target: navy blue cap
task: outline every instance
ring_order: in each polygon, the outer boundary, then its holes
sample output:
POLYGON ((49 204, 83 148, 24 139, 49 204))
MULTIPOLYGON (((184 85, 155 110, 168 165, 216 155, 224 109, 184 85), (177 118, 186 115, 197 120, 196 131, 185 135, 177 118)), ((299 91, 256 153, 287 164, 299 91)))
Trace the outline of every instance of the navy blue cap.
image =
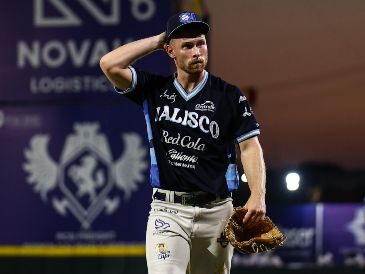
POLYGON ((173 34, 177 32, 177 31, 187 27, 190 27, 194 29, 201 30, 202 35, 203 34, 207 34, 208 33, 210 29, 209 25, 205 22, 201 21, 203 20, 195 13, 193 12, 182 12, 177 14, 170 17, 167 23, 166 30, 166 42, 168 43, 172 37, 173 34))

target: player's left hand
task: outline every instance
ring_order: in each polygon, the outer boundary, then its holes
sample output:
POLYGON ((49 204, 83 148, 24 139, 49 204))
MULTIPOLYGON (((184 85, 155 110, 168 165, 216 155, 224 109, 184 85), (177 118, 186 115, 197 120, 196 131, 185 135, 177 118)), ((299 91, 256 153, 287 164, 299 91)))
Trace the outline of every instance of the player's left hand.
POLYGON ((248 210, 243 219, 243 225, 247 226, 249 227, 254 225, 261 220, 263 220, 266 214, 266 207, 264 195, 259 195, 251 194, 248 200, 244 206, 244 208, 248 210))

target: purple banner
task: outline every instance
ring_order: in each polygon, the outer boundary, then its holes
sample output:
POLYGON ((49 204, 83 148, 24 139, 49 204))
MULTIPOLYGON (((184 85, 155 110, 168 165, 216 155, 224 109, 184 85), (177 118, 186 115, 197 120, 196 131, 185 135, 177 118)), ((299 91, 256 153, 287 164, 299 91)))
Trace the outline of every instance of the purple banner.
POLYGON ((276 254, 285 259, 285 262, 311 262, 315 261, 316 252, 315 251, 316 241, 318 236, 316 233, 316 205, 301 205, 303 206, 282 207, 269 210, 269 215, 286 236, 287 238, 284 246, 277 249, 276 254))
POLYGON ((0 160, 1 166, 0 219, 2 223, 0 237, 0 245, 29 245, 138 243, 144 242, 146 225, 151 193, 149 181, 149 167, 148 146, 143 115, 141 108, 126 101, 120 95, 120 100, 114 105, 34 107, 19 108, 11 107, 0 108, 0 160), (133 123, 127 122, 133 116, 133 123))
MULTIPOLYGON (((345 264, 350 265, 356 261, 356 257, 362 256, 365 259, 365 207, 358 204, 350 204, 346 205, 340 204, 336 204, 332 205, 325 205, 323 208, 323 253, 327 253, 333 257, 334 261, 345 264)), ((365 261, 364 259, 363 264, 365 267, 365 261)))
MULTIPOLYGON (((3 3, 0 21, 0 38, 2 42, 0 54, 1 63, 0 100, 6 101, 23 100, 50 100, 67 101, 76 99, 89 100, 113 100, 110 90, 111 86, 99 68, 99 61, 101 56, 116 47, 127 42, 162 32, 165 28, 165 23, 170 13, 169 1, 160 0, 112 0, 108 1, 96 0, 38 0, 26 1, 14 0, 3 3)), ((162 51, 153 54, 136 63, 137 67, 163 74, 170 73, 170 61, 162 51)))
POLYGON ((344 266, 354 266, 361 267, 365 266, 365 206, 360 204, 310 204, 304 205, 280 207, 269 207, 268 214, 279 228, 287 237, 283 246, 278 248, 273 251, 260 254, 248 255, 243 255, 236 254, 233 259, 233 266, 259 266, 274 267, 289 266, 293 267, 308 266, 333 266, 337 265, 344 266))

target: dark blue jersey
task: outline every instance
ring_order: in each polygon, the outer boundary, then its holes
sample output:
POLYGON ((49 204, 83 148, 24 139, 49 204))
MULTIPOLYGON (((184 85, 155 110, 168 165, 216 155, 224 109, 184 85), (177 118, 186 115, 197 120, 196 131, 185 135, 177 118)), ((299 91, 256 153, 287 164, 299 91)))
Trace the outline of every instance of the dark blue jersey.
POLYGON ((170 190, 187 192, 200 190, 216 194, 221 196, 238 188, 238 179, 236 165, 235 142, 241 142, 260 133, 259 126, 246 98, 238 88, 205 71, 203 80, 188 94, 173 75, 166 77, 152 74, 142 71, 138 71, 131 67, 133 78, 131 87, 125 91, 115 89, 143 107, 147 126, 148 136, 150 144, 151 170, 151 183, 153 187, 170 190))

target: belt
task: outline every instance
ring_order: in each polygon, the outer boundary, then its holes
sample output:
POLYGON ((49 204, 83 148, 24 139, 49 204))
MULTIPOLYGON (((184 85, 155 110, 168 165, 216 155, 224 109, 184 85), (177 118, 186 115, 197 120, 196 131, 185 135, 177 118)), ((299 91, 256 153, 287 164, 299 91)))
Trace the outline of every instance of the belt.
POLYGON ((162 191, 157 190, 153 195, 153 199, 163 201, 171 202, 189 206, 196 206, 208 204, 214 202, 220 201, 229 197, 231 197, 229 193, 228 193, 224 195, 214 195, 209 193, 203 192, 187 193, 181 194, 177 194, 173 191, 161 192, 162 191), (174 193, 173 194, 173 201, 170 200, 170 192, 174 193))

